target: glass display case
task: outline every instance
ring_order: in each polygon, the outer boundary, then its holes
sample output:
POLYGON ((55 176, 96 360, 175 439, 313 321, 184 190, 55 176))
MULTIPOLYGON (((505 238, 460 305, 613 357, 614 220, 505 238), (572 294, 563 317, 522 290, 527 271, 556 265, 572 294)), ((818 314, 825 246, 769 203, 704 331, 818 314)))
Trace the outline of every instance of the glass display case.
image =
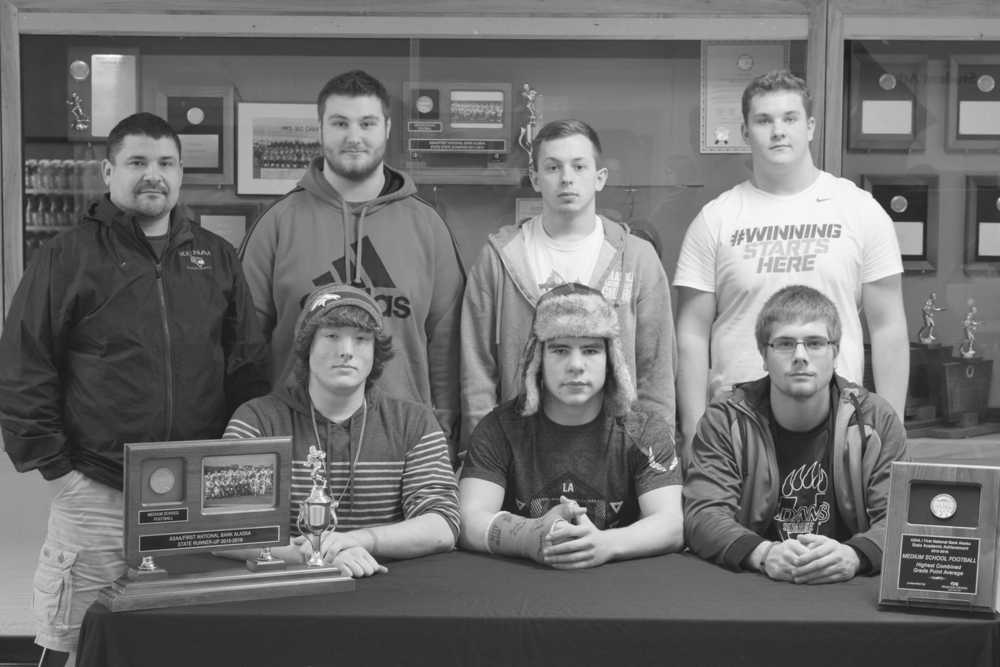
POLYGON ((1000 270, 1000 182, 997 157, 1000 141, 1000 41, 976 40, 855 39, 844 42, 844 57, 842 174, 868 189, 894 222, 906 272, 902 283, 911 336, 911 364, 907 419, 912 433, 938 435, 937 424, 965 422, 968 427, 987 417, 990 398, 998 393, 992 367, 999 354, 995 323, 1000 302, 996 295, 1000 270))
POLYGON ((748 156, 739 149, 739 87, 724 87, 778 65, 806 74, 806 40, 678 40, 313 38, 94 37, 67 35, 22 35, 21 40, 24 157, 24 258, 55 232, 78 221, 88 202, 101 193, 100 162, 105 152, 98 121, 104 93, 123 114, 135 90, 135 108, 164 115, 181 134, 186 169, 181 201, 203 215, 234 210, 261 211, 289 189, 317 149, 315 97, 327 79, 350 68, 363 67, 385 83, 392 97, 391 134, 386 161, 412 174, 424 198, 434 205, 452 228, 466 264, 473 262, 490 231, 534 213, 540 201, 527 180, 529 137, 549 120, 573 117, 591 123, 601 138, 610 181, 597 200, 600 212, 648 231, 671 274, 686 226, 705 202, 749 175, 748 156), (96 58, 134 56, 134 68, 106 65, 102 76, 96 58), (706 71, 706 51, 719 72, 706 71), (269 130, 264 119, 279 119, 269 130))

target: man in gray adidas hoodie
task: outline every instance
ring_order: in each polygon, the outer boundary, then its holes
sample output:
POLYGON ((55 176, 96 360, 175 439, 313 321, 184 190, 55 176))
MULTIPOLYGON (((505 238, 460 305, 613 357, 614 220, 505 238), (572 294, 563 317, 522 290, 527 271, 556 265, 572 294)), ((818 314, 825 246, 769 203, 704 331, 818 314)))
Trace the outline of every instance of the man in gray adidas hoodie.
POLYGON ((336 282, 366 289, 378 303, 398 353, 386 366, 382 386, 392 395, 432 406, 447 435, 454 436, 459 412, 459 317, 465 277, 452 236, 435 209, 418 197, 411 177, 386 165, 383 160, 390 129, 389 97, 384 85, 363 71, 349 71, 330 80, 318 94, 323 156, 315 159, 296 187, 267 210, 248 233, 241 250, 244 271, 264 333, 271 340, 271 382, 277 386, 288 368, 294 325, 306 297, 315 287, 336 282))

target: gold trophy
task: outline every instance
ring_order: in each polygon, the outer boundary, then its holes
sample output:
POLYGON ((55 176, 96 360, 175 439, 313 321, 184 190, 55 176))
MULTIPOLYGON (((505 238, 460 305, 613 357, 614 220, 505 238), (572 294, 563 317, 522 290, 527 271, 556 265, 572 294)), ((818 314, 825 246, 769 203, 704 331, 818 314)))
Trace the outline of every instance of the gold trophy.
POLYGON ((335 511, 336 504, 326 491, 326 460, 325 452, 315 446, 310 446, 306 461, 312 468, 311 476, 313 485, 308 497, 301 502, 297 523, 298 528, 303 535, 308 535, 312 546, 312 555, 306 563, 308 567, 323 567, 324 563, 320 552, 322 534, 328 529, 335 530, 337 523, 335 511))

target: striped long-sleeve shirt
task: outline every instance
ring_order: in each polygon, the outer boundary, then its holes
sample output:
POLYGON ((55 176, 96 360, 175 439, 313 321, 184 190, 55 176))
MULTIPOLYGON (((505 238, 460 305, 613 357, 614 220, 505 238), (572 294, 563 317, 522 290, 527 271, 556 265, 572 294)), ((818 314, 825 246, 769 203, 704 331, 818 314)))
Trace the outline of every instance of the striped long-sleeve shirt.
POLYGON ((294 389, 277 392, 249 401, 238 408, 229 422, 224 437, 237 438, 292 435, 293 441, 290 521, 293 534, 298 534, 297 519, 300 504, 312 489, 311 468, 306 461, 309 448, 316 445, 327 454, 328 482, 327 492, 336 502, 337 530, 344 531, 397 522, 431 512, 441 515, 458 538, 459 514, 455 476, 450 465, 448 443, 432 411, 426 406, 389 397, 374 387, 367 392, 365 406, 344 423, 333 423, 316 412, 314 422, 305 391, 294 389))

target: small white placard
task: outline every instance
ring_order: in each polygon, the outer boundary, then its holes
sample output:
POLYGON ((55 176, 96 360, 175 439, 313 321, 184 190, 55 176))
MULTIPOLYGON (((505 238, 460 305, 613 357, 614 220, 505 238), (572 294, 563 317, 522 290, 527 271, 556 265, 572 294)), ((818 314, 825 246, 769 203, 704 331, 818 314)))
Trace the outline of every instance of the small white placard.
POLYGON ((992 101, 963 101, 959 104, 958 135, 1000 135, 1000 102, 992 101))
POLYGON ((982 256, 1000 256, 1000 222, 981 222, 978 223, 978 254, 982 256))
POLYGON ((924 223, 911 221, 894 221, 894 225, 900 248, 901 254, 905 256, 924 256, 924 223))
POLYGON ((182 161, 185 168, 206 168, 215 169, 219 168, 219 134, 180 134, 180 138, 182 150, 182 161))
POLYGON ((913 102, 909 100, 862 100, 861 116, 861 134, 902 135, 911 135, 913 131, 913 102))

